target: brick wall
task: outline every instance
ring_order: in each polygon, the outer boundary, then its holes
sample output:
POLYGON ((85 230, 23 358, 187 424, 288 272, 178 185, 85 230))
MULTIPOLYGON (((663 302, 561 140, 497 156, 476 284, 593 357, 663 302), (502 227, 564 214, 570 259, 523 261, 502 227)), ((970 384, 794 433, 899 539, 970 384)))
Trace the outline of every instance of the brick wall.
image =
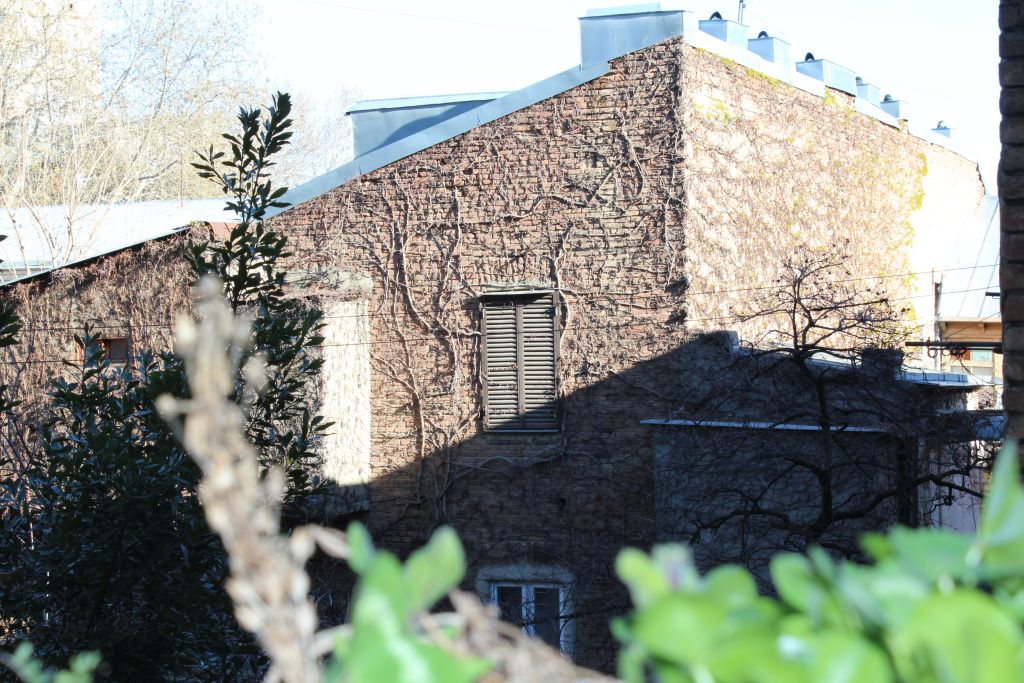
MULTIPOLYGON (((652 452, 645 418, 667 416, 679 402, 682 367, 674 353, 692 331, 733 325, 733 311, 747 302, 749 292, 709 295, 706 291, 764 286, 778 276, 781 257, 802 242, 821 246, 850 237, 857 276, 906 272, 915 217, 925 212, 955 226, 974 212, 982 187, 973 163, 853 111, 849 97, 832 91, 824 100, 673 40, 618 59, 606 76, 403 159, 281 214, 275 224, 299 239, 296 260, 313 280, 338 269, 374 278, 370 305, 373 436, 371 528, 384 543, 403 552, 421 543, 434 525, 453 524, 466 541, 471 563, 467 586, 479 570, 525 561, 564 568, 574 577, 578 620, 576 655, 589 666, 608 662, 607 617, 626 604, 610 568, 617 548, 653 542, 652 452), (479 368, 480 296, 490 284, 533 284, 561 291, 560 384, 564 402, 564 429, 557 435, 499 435, 482 431, 479 368)), ((909 293, 913 283, 896 281, 897 292, 909 293)))
POLYGON ((1017 0, 1003 0, 1000 4, 1000 80, 1001 86, 1000 109, 1003 117, 1000 130, 1002 146, 998 175, 998 189, 1001 206, 1001 252, 1000 279, 1004 354, 1003 363, 1004 381, 1003 404, 1007 415, 1006 436, 1017 438, 1024 436, 1024 2, 1017 0))

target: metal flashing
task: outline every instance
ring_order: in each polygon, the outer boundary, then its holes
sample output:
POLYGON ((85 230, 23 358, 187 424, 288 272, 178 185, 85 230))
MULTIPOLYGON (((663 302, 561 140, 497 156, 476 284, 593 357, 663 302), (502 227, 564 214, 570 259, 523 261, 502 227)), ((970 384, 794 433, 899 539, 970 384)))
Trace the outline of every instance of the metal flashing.
POLYGON ((716 18, 715 19, 699 20, 698 26, 700 30, 722 41, 741 49, 749 49, 747 36, 748 26, 726 19, 716 18))
MULTIPOLYGON (((819 97, 826 96, 826 86, 854 95, 856 111, 896 128, 905 115, 900 101, 877 102, 865 100, 875 97, 877 88, 869 84, 860 88, 852 71, 827 60, 812 59, 794 63, 788 59, 789 45, 784 41, 764 36, 749 40, 745 38, 746 27, 727 20, 699 20, 692 12, 663 6, 657 2, 629 6, 589 10, 580 20, 581 42, 581 65, 519 90, 508 93, 482 93, 415 98, 400 98, 362 102, 349 109, 350 114, 445 106, 470 105, 468 110, 444 111, 426 121, 422 130, 416 125, 393 131, 374 145, 356 145, 357 157, 347 164, 292 188, 284 199, 295 206, 327 192, 360 175, 372 172, 398 160, 606 74, 609 69, 608 61, 674 37, 681 37, 690 46, 706 50, 819 97), (705 31, 713 24, 742 26, 744 35, 743 42, 719 39, 705 31)), ((952 140, 912 124, 908 129, 911 135, 946 148, 968 158, 952 140)), ((278 215, 283 209, 268 211, 268 216, 278 215)))
MULTIPOLYGON (((588 9, 582 18, 590 18, 630 14, 650 13, 663 11, 660 2, 649 3, 623 6, 603 8, 588 9)), ((673 10, 664 10, 668 12, 673 10)))
POLYGON ((797 71, 822 82, 827 86, 837 89, 852 95, 857 95, 856 78, 851 70, 828 60, 820 59, 810 59, 796 63, 797 71))
POLYGON ((629 8, 620 8, 616 11, 610 10, 600 14, 588 14, 580 18, 581 64, 584 68, 613 59, 683 34, 683 10, 662 10, 659 3, 629 8))
POLYGON ((881 108, 893 117, 897 119, 904 119, 908 118, 907 105, 905 101, 893 99, 890 95, 886 95, 879 104, 881 108))
MULTIPOLYGON (((813 424, 779 423, 764 421, 742 421, 677 419, 655 419, 641 420, 642 425, 667 426, 703 427, 710 428, 769 430, 792 431, 823 431, 821 425, 813 424)), ((833 432, 886 433, 886 428, 879 426, 851 425, 835 425, 829 430, 833 432)))
MULTIPOLYGON (((338 168, 292 188, 282 199, 294 206, 314 198, 334 189, 356 177, 376 170, 410 155, 536 103, 554 96, 606 74, 609 67, 605 61, 587 68, 574 67, 527 87, 481 105, 469 111, 367 153, 338 168)), ((269 210, 266 216, 271 217, 285 211, 287 207, 269 210)))
POLYGON ((489 101, 508 95, 508 91, 502 92, 489 92, 408 97, 381 99, 363 100, 355 103, 346 110, 346 115, 355 112, 377 110, 387 110, 403 108, 411 108, 476 101, 489 101))
POLYGON ((898 119, 894 117, 877 105, 859 97, 854 100, 854 109, 858 112, 876 119, 881 122, 894 128, 900 128, 898 119))
POLYGON ((788 69, 792 69, 790 54, 790 45, 785 41, 778 38, 766 36, 756 38, 747 40, 747 49, 767 61, 788 69))

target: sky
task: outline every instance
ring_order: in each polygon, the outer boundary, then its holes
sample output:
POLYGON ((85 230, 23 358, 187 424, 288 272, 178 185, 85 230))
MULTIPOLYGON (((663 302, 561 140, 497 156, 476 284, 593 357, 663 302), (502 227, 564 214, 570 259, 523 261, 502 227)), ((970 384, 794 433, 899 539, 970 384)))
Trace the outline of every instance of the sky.
MULTIPOLYGON (((620 0, 517 0, 513 3, 484 0, 263 0, 261 27, 268 79, 272 87, 296 87, 326 96, 345 88, 354 89, 367 99, 517 89, 579 64, 578 18, 589 9, 634 4, 620 0)), ((762 29, 791 43, 794 58, 808 53, 841 64, 911 106, 912 115, 933 127, 940 119, 952 128, 964 151, 978 159, 989 190, 994 192, 995 168, 998 158, 998 0, 746 0, 743 18, 754 36, 762 29)), ((687 9, 704 19, 717 10, 727 19, 737 19, 738 1, 680 0, 662 3, 663 8, 687 9)))

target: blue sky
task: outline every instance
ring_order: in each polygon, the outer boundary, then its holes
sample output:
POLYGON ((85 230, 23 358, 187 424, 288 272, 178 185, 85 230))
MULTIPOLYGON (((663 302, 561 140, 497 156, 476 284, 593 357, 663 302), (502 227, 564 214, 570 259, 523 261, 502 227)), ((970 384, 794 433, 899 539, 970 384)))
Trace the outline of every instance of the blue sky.
MULTIPOLYGON (((263 0, 263 22, 268 32, 264 43, 270 83, 328 93, 344 86, 356 87, 365 98, 374 98, 517 89, 579 63, 578 19, 587 9, 632 4, 621 0, 518 0, 511 2, 479 0, 263 0)), ((908 101, 919 119, 932 126, 941 119, 954 129, 963 146, 977 157, 992 190, 998 150, 997 0, 747 0, 743 21, 755 32, 765 30, 792 43, 795 57, 808 51, 846 66, 894 97, 908 101)), ((682 0, 661 5, 687 9, 704 19, 716 10, 731 19, 737 18, 737 1, 682 0)))

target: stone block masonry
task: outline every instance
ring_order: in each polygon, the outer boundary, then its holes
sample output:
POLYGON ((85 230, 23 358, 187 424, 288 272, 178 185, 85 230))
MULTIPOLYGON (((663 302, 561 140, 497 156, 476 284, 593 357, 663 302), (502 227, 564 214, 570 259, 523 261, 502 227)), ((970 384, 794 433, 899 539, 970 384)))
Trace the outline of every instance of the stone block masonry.
POLYGON ((998 189, 1001 207, 1001 251, 1000 274, 1001 308, 1003 325, 1004 377, 1003 405, 1007 415, 1006 436, 1019 439, 1024 435, 1024 249, 1021 245, 1024 241, 1024 76, 1024 53, 1020 50, 1024 40, 1024 0, 1003 0, 1000 4, 1000 62, 999 73, 1001 88, 1000 107, 1002 115, 1000 134, 1002 149, 998 173, 998 189))

